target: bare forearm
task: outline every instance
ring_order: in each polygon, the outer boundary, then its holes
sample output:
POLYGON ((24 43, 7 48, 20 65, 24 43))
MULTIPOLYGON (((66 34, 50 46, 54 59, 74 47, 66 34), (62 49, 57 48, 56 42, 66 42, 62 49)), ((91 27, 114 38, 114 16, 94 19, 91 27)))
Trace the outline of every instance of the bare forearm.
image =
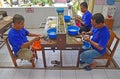
POLYGON ((40 38, 38 35, 37 37, 36 37, 33 39, 29 41, 24 43, 21 47, 21 48, 25 48, 30 46, 30 44, 31 46, 33 42, 41 39, 40 38))
POLYGON ((83 39, 86 41, 90 42, 91 44, 92 45, 98 49, 100 50, 104 49, 100 46, 99 45, 99 44, 93 41, 87 36, 85 34, 83 34, 87 32, 84 32, 82 35, 83 39))
POLYGON ((26 48, 30 46, 30 44, 31 46, 34 41, 34 40, 35 39, 31 40, 25 43, 20 47, 22 48, 26 48))
POLYGON ((88 35, 92 35, 92 32, 90 31, 85 33, 88 35))
POLYGON ((28 36, 32 37, 41 36, 40 34, 36 34, 30 33, 28 36))
POLYGON ((83 37, 85 35, 90 35, 91 37, 92 33, 91 31, 87 32, 83 31, 82 33, 83 37))
POLYGON ((84 21, 83 23, 82 19, 78 18, 76 20, 83 25, 84 25, 84 21))
POLYGON ((85 26, 84 22, 81 20, 80 21, 81 25, 85 26))
POLYGON ((95 47, 100 50, 104 49, 98 45, 99 44, 91 40, 88 41, 95 47))

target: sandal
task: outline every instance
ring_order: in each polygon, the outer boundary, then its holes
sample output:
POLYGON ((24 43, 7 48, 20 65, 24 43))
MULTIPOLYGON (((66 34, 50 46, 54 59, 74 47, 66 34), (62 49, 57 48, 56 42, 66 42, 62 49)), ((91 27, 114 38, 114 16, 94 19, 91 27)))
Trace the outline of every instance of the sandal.
POLYGON ((88 65, 89 66, 85 66, 84 69, 88 71, 92 70, 92 68, 88 65))
POLYGON ((50 62, 52 63, 50 64, 55 64, 60 65, 60 61, 54 60, 50 62))
POLYGON ((80 60, 80 63, 81 65, 84 64, 86 63, 80 60))

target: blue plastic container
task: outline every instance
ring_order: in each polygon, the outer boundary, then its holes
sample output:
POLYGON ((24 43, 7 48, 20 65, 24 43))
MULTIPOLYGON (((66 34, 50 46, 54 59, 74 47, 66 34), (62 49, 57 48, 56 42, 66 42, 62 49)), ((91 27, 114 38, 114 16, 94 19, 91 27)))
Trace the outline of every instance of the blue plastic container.
POLYGON ((64 21, 66 22, 70 22, 71 18, 70 16, 66 15, 64 17, 64 21))
POLYGON ((114 5, 115 4, 115 0, 107 0, 107 4, 110 5, 114 5))
POLYGON ((64 12, 64 8, 58 8, 56 9, 57 13, 63 13, 64 12))
POLYGON ((89 42, 85 41, 84 40, 82 47, 82 49, 86 50, 91 48, 91 44, 89 42))
POLYGON ((56 32, 56 28, 51 28, 47 30, 48 37, 52 39, 56 39, 56 35, 57 37, 56 32))
POLYGON ((80 28, 77 26, 68 26, 67 28, 68 34, 74 36, 74 35, 78 35, 80 28))

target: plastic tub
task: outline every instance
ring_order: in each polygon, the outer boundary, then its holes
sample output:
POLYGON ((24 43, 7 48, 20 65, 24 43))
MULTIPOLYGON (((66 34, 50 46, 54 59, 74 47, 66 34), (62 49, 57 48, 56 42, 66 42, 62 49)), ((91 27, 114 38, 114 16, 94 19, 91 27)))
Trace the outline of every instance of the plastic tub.
POLYGON ((90 49, 91 48, 91 44, 89 42, 85 41, 84 40, 82 47, 82 49, 87 50, 85 49, 90 49))
POLYGON ((71 18, 70 16, 66 15, 64 17, 64 21, 66 22, 70 22, 71 18))
POLYGON ((56 39, 56 35, 57 37, 56 32, 56 28, 51 28, 47 30, 48 37, 52 39, 56 39))
POLYGON ((64 8, 58 8, 56 9, 57 13, 63 13, 64 12, 64 8))
POLYGON ((72 36, 77 35, 78 35, 80 28, 77 26, 68 26, 67 29, 69 35, 74 35, 72 36))

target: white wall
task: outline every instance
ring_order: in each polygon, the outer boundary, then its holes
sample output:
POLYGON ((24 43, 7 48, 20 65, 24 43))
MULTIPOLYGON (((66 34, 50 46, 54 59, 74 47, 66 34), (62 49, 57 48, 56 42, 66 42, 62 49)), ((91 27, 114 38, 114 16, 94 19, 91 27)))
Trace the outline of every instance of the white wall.
POLYGON ((114 27, 117 27, 115 28, 120 27, 120 2, 116 2, 115 5, 117 8, 116 13, 115 11, 114 18, 115 22, 114 23, 114 27))
MULTIPOLYGON (((46 17, 47 18, 49 16, 57 16, 56 7, 37 7, 32 9, 34 9, 34 12, 32 13, 26 13, 25 8, 0 8, 0 10, 3 10, 8 12, 6 13, 10 16, 14 16, 16 14, 20 14, 24 16, 25 20, 25 27, 28 28, 39 28, 40 27, 40 23, 44 21, 46 17)), ((67 7, 64 7, 65 10, 64 13, 66 16, 68 13, 67 7)))
MULTIPOLYGON (((114 6, 115 5, 117 9, 115 12, 114 16, 113 17, 115 21, 113 27, 114 28, 120 27, 120 2, 115 2, 114 6)), ((102 13, 103 7, 103 5, 96 5, 95 3, 94 7, 93 14, 98 13, 102 13)))

